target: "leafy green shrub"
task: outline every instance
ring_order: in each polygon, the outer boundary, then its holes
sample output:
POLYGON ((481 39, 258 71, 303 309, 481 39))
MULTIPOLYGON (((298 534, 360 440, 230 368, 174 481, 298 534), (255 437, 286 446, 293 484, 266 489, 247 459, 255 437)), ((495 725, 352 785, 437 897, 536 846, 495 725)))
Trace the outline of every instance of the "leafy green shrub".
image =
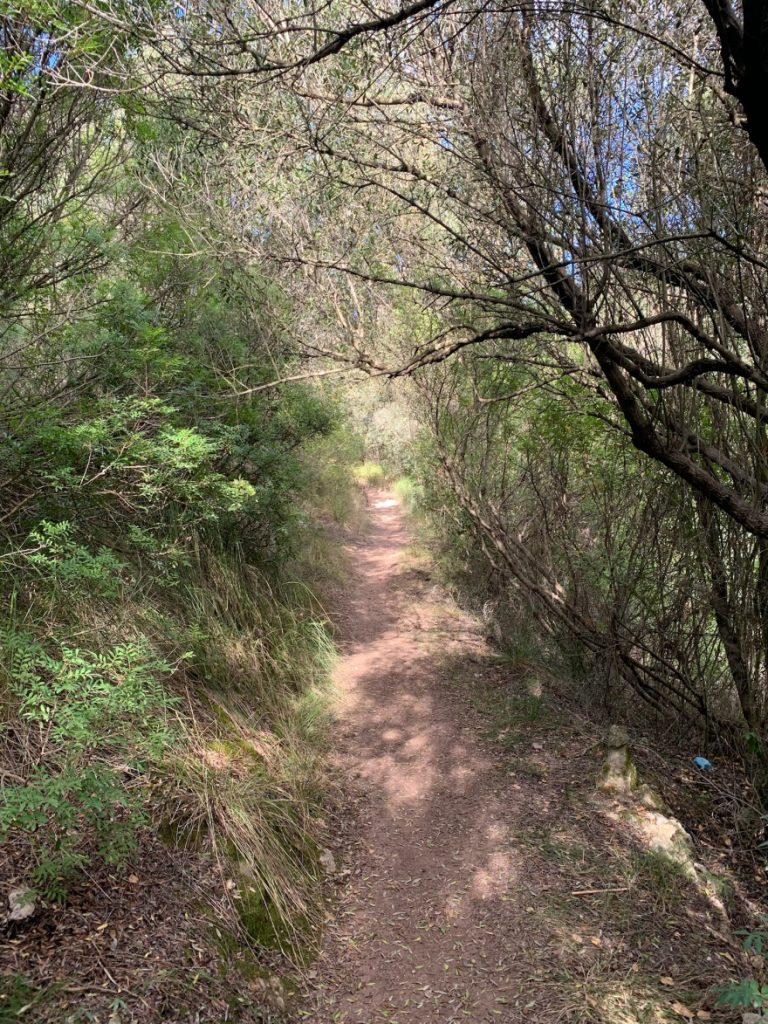
POLYGON ((407 511, 413 514, 419 507, 424 495, 423 488, 416 480, 409 476, 401 476, 394 482, 393 487, 394 492, 400 500, 407 511))
MULTIPOLYGON (((743 978, 717 989, 718 1003, 739 1010, 752 1010, 760 1012, 768 1010, 768 985, 754 978, 743 978)), ((768 959, 768 931, 761 929, 753 930, 743 929, 736 933, 742 936, 744 950, 768 959)))
POLYGON ((47 583, 66 589, 70 598, 74 591, 84 591, 106 597, 116 597, 122 574, 127 568, 108 548, 102 547, 95 553, 74 539, 72 523, 66 521, 54 523, 44 520, 30 533, 26 546, 20 553, 47 583))
POLYGON ((345 425, 337 425, 329 434, 314 438, 303 446, 301 458, 303 478, 303 490, 306 495, 310 512, 323 519, 329 514, 335 523, 347 524, 355 520, 361 508, 360 497, 354 485, 356 479, 355 464, 359 462, 361 451, 361 442, 358 436, 345 425))
POLYGON ((768 1008, 768 985, 761 984, 753 978, 736 981, 718 990, 718 1003, 737 1009, 742 1009, 762 1011, 768 1008))
POLYGON ((69 763, 53 774, 42 768, 34 769, 27 785, 8 787, 3 790, 0 806, 0 837, 5 841, 12 832, 18 830, 34 836, 35 867, 32 873, 33 890, 48 899, 60 900, 66 897, 68 883, 93 859, 88 845, 93 842, 97 856, 109 864, 123 864, 135 849, 138 828, 145 822, 138 797, 128 792, 119 773, 102 765, 80 767, 69 763))
POLYGON ((233 393, 272 380, 292 356, 289 306, 276 283, 210 254, 178 260, 172 254, 187 247, 192 229, 156 213, 105 240, 104 263, 78 280, 74 294, 62 283, 53 304, 78 313, 51 316, 42 301, 8 328, 19 366, 0 375, 11 404, 0 412, 0 503, 2 507, 0 617, 0 754, 6 785, 0 796, 0 838, 13 838, 28 882, 48 898, 62 898, 79 872, 129 857, 144 824, 173 819, 173 807, 207 820, 205 835, 222 858, 253 865, 256 881, 248 898, 268 904, 279 917, 309 919, 317 867, 309 813, 319 794, 314 751, 325 719, 322 691, 333 647, 318 600, 307 586, 309 558, 331 543, 317 524, 345 520, 361 504, 350 470, 362 454, 357 436, 340 426, 339 408, 320 387, 296 383, 235 400, 233 393), (227 758, 208 743, 250 745, 247 778, 219 767, 227 758))
POLYGON ((116 645, 99 654, 62 646, 53 654, 28 635, 7 626, 0 629, 0 663, 9 693, 16 699, 18 716, 40 740, 36 758, 23 785, 5 786, 0 797, 0 839, 18 831, 31 837, 36 864, 32 879, 37 889, 48 898, 63 898, 68 880, 89 861, 91 843, 99 857, 110 863, 120 863, 134 850, 137 830, 144 820, 139 793, 127 789, 127 780, 150 759, 158 757, 171 737, 162 713, 171 703, 158 678, 169 669, 144 642, 116 645))

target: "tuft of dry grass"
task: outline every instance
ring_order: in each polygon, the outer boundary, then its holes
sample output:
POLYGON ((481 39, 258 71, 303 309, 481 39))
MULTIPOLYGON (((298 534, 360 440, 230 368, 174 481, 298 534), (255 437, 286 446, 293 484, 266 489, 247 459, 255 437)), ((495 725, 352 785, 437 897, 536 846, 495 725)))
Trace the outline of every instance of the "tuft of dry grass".
POLYGON ((183 601, 174 611, 179 624, 179 644, 192 640, 192 655, 178 676, 176 689, 184 688, 184 702, 177 712, 177 740, 162 766, 163 820, 167 832, 179 843, 209 843, 221 868, 222 888, 240 918, 242 940, 279 951, 294 960, 302 960, 315 939, 320 918, 320 875, 316 820, 320 818, 323 789, 320 762, 328 720, 328 681, 335 656, 334 644, 315 598, 297 583, 271 588, 257 571, 230 557, 206 552, 191 570, 183 601))

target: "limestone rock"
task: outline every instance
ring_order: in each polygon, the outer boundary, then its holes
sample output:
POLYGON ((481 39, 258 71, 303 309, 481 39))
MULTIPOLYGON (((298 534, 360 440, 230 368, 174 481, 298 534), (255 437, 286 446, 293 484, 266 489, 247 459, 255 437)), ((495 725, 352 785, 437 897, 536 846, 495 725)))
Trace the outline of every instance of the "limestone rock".
POLYGON ((692 842, 688 834, 676 818, 654 811, 647 811, 637 822, 650 849, 663 854, 685 866, 689 866, 693 872, 692 858, 693 850, 692 842))
POLYGON ((639 786, 634 793, 634 797, 641 805, 649 810, 665 813, 669 810, 660 795, 647 784, 644 783, 639 786))
POLYGON ((327 874, 332 875, 336 873, 336 864, 334 856, 331 850, 325 848, 319 856, 319 864, 323 867, 327 874))
POLYGON ((606 738, 606 756, 597 783, 598 789, 604 792, 619 795, 628 795, 637 788, 637 773, 629 749, 629 738, 625 729, 618 725, 613 725, 609 728, 606 738))
POLYGON ((36 904, 30 893, 29 887, 20 887, 9 891, 8 900, 10 910, 6 918, 7 921, 20 922, 26 920, 34 914, 36 909, 36 904))

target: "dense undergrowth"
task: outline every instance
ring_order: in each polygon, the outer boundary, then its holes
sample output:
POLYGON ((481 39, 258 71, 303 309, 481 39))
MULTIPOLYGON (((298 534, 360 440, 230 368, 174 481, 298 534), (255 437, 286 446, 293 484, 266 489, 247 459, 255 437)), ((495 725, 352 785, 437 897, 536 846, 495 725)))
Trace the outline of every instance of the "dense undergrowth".
MULTIPOLYGON (((716 880, 725 918, 748 954, 737 966, 732 981, 712 987, 712 1000, 722 1012, 766 1012, 764 882, 766 868, 764 767, 760 743, 752 743, 728 686, 723 654, 714 640, 715 625, 683 615, 667 633, 693 661, 700 643, 697 684, 731 728, 728 734, 644 700, 615 666, 550 609, 552 598, 562 603, 578 600, 582 611, 601 616, 592 628, 611 624, 610 613, 629 615, 636 629, 644 627, 647 644, 663 635, 662 597, 654 601, 654 582, 660 566, 648 557, 671 522, 658 521, 651 536, 622 548, 620 532, 609 529, 609 516, 595 516, 596 496, 603 508, 628 507, 619 483, 633 457, 618 443, 606 451, 600 430, 583 434, 576 444, 572 430, 558 436, 549 429, 550 411, 543 402, 525 418, 495 424, 506 443, 484 421, 475 436, 476 446, 466 446, 466 420, 478 411, 455 405, 443 422, 435 418, 406 458, 379 469, 405 508, 438 573, 461 602, 481 617, 512 688, 477 698, 494 723, 490 736, 515 748, 520 723, 542 722, 557 733, 565 710, 594 737, 611 722, 626 723, 643 775, 664 794, 665 813, 678 815, 702 860, 718 851, 714 864, 726 874, 702 875, 716 880), (505 539, 549 556, 550 573, 562 586, 538 601, 533 578, 505 559, 505 539), (556 482, 568 484, 559 510, 553 503, 547 471, 559 470, 556 482), (692 767, 693 755, 704 749, 716 762, 708 772, 692 767), (521 677, 532 690, 521 699, 515 689, 521 677), (524 469, 515 477, 509 452, 513 450, 524 469), (460 439, 449 455, 446 450, 452 427, 460 439), (483 452, 482 464, 472 463, 478 451, 483 452), (586 448, 592 458, 576 462, 586 448)), ((690 558, 670 558, 663 581, 665 603, 682 602, 696 580, 695 533, 687 534, 690 558)), ((641 854, 632 868, 636 879, 647 873, 657 886, 668 886, 681 867, 666 851, 641 854)), ((538 767, 518 758, 513 771, 536 776, 538 767)), ((599 739, 589 750, 603 747, 599 739)))
POLYGON ((747 666, 759 663, 764 622, 758 607, 746 598, 754 581, 753 547, 741 545, 724 520, 687 493, 665 487, 664 472, 644 464, 627 437, 593 411, 575 384, 571 409, 552 399, 523 366, 495 366, 490 349, 488 366, 444 368, 422 376, 412 391, 411 414, 421 426, 421 436, 396 468, 405 474, 398 484, 405 504, 417 507, 426 522, 444 572, 486 620, 490 635, 517 659, 543 667, 589 716, 663 733, 679 749, 740 762, 749 777, 749 792, 732 795, 745 803, 745 830, 759 831, 766 779, 760 695, 747 680, 747 666), (521 393, 514 405, 493 400, 515 390, 521 393))
POLYGON ((157 832, 165 841, 214 853, 241 924, 241 939, 299 957, 315 937, 320 871, 314 821, 322 804, 317 769, 326 712, 325 688, 335 649, 319 594, 339 570, 338 556, 324 526, 354 516, 357 501, 351 471, 358 449, 333 401, 317 389, 298 385, 240 402, 222 372, 223 357, 251 363, 249 382, 273 373, 280 346, 274 306, 261 280, 239 267, 186 262, 184 287, 167 293, 171 257, 147 257, 147 249, 176 230, 175 224, 155 226, 88 282, 93 308, 73 323, 51 327, 44 356, 28 324, 20 323, 3 344, 18 346, 22 363, 2 415, 0 595, 0 690, 2 701, 0 837, 12 849, 16 879, 40 908, 64 903, 83 875, 134 862, 143 830, 157 832), (47 367, 52 346, 58 355, 56 376, 47 367))
POLYGON ((5 931, 0 958, 0 1017, 32 1012, 42 998, 85 1019, 105 1019, 135 987, 130 1013, 180 1014, 188 991, 194 1019, 242 1009, 258 1017, 261 997, 220 980, 231 952, 305 960, 317 938, 321 872, 318 824, 324 796, 319 774, 334 644, 322 596, 338 581, 342 563, 332 532, 359 512, 353 469, 361 454, 337 398, 310 380, 263 387, 295 372, 298 346, 291 297, 264 263, 230 252, 196 208, 176 210, 166 201, 156 153, 173 154, 175 180, 183 181, 202 152, 189 150, 187 129, 152 109, 133 39, 135 8, 116 7, 114 24, 84 8, 44 1, 0 11, 0 589, 0 811, 5 931), (122 923, 111 939, 112 969, 92 978, 92 917, 122 923))

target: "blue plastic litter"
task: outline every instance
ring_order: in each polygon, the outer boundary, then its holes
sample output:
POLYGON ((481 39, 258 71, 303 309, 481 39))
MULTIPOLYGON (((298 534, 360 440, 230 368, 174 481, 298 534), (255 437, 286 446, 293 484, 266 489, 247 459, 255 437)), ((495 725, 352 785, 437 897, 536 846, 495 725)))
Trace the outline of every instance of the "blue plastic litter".
POLYGON ((697 756, 692 759, 694 765, 699 768, 707 771, 713 769, 713 764, 706 758, 701 756, 697 756))

